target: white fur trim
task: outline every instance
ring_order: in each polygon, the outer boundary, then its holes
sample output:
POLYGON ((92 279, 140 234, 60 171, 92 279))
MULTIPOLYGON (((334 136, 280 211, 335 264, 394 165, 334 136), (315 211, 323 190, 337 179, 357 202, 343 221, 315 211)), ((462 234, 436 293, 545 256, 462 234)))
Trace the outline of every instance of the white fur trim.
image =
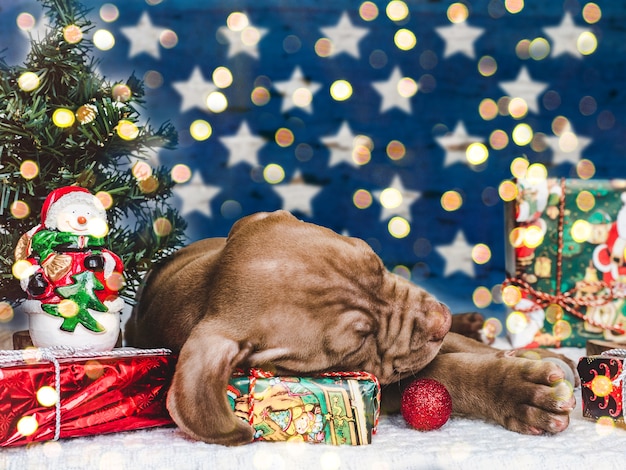
POLYGON ((87 205, 96 210, 97 216, 106 221, 106 212, 99 199, 90 193, 82 192, 73 192, 63 196, 53 203, 50 206, 45 216, 45 220, 41 220, 44 226, 49 229, 57 229, 57 217, 67 206, 74 204, 82 204, 87 205))

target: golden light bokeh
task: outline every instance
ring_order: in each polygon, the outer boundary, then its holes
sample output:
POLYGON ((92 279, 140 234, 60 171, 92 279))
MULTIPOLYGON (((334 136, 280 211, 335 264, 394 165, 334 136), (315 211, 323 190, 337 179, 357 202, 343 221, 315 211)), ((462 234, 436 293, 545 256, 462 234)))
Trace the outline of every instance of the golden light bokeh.
POLYGON ((30 92, 38 88, 40 84, 40 80, 38 75, 33 72, 23 72, 18 79, 18 85, 20 89, 26 92, 30 92))
POLYGON ((95 237, 103 238, 108 235, 109 231, 109 227, 105 219, 97 217, 89 220, 88 223, 88 230, 89 234, 95 237))
POLYGON ((383 207, 387 209, 393 209, 398 207, 402 204, 403 200, 402 194, 398 189, 389 187, 383 190, 379 197, 380 202, 383 207))
POLYGON ((409 235, 411 228, 409 222, 401 216, 396 216, 392 217, 388 223, 388 230, 391 235, 395 238, 401 239, 406 237, 409 235))
POLYGON ((475 245, 472 249, 471 256, 473 261, 477 264, 481 265, 489 262, 491 258, 491 252, 490 247, 483 243, 475 245))
POLYGON ((519 146, 523 146, 527 145, 532 141, 533 137, 533 130, 528 124, 524 123, 519 123, 521 124, 516 125, 512 133, 512 138, 515 143, 519 146))
POLYGON ((227 67, 221 66, 215 69, 212 74, 212 79, 215 85, 220 88, 226 88, 230 86, 233 82, 233 76, 231 71, 227 67))
POLYGON ((505 0, 504 4, 506 9, 509 13, 515 14, 519 13, 523 10, 524 6, 524 0, 505 0))
POLYGON ((453 190, 449 191, 445 191, 440 200, 441 205, 444 210, 448 212, 456 211, 462 206, 463 202, 462 196, 456 191, 453 190))
POLYGON ((94 46, 99 49, 103 51, 107 51, 111 49, 115 46, 115 38, 113 34, 109 31, 105 29, 99 29, 94 33, 92 38, 94 46))
POLYGON ((480 74, 485 77, 489 77, 495 74, 497 70, 497 62, 493 57, 489 56, 483 56, 479 61, 477 66, 480 74))
POLYGON ((576 197, 576 203, 579 209, 584 212, 588 212, 595 207, 595 196, 590 192, 586 190, 582 190, 576 197))
POLYGON ((522 294, 520 288, 516 286, 512 285, 507 285, 502 288, 502 300, 504 304, 510 307, 514 307, 516 305, 520 302, 522 298, 522 294))
POLYGON ((27 180, 30 180, 36 177, 39 173, 39 167, 37 163, 31 160, 24 160, 20 166, 20 173, 23 178, 27 180))
POLYGON ((105 22, 110 23, 116 21, 119 17, 119 10, 115 5, 110 3, 106 3, 100 7, 99 14, 100 18, 105 22))
POLYGON ((267 104, 270 100, 270 93, 268 89, 262 86, 258 86, 253 89, 251 93, 251 100, 255 105, 259 106, 263 106, 267 104))
POLYGON ((365 209, 371 206, 373 202, 373 197, 369 191, 362 189, 358 189, 353 195, 353 203, 357 208, 361 209, 365 209))
POLYGON ((344 101, 348 99, 352 96, 353 91, 352 86, 347 80, 337 80, 331 84, 330 89, 330 93, 333 99, 337 101, 344 101))
POLYGON ((57 391, 53 387, 49 386, 42 386, 36 393, 37 400, 42 406, 46 407, 50 407, 54 406, 57 402, 59 398, 57 391))
POLYGON ((525 314, 518 311, 514 311, 507 316, 506 321, 506 326, 507 330, 512 334, 517 334, 523 332, 526 328, 528 324, 528 320, 525 314))
POLYGON ((136 124, 128 120, 120 120, 116 128, 116 132, 119 137, 124 140, 130 141, 136 139, 139 135, 139 129, 136 124))
POLYGON ((585 220, 579 219, 574 222, 571 228, 571 234, 572 238, 575 242, 580 244, 586 242, 590 237, 592 233, 592 226, 589 222, 585 220))
POLYGON ((392 0, 387 4, 386 9, 386 13, 389 19, 397 22, 405 20, 409 14, 409 10, 407 4, 403 1, 396 0, 392 0))
POLYGON ((478 286, 474 291, 472 295, 472 299, 474 304, 477 308, 485 308, 489 306, 492 302, 492 298, 491 291, 487 288, 483 286, 478 286))
POLYGON ((118 272, 113 272, 105 281, 106 287, 112 291, 119 291, 124 288, 126 283, 125 278, 123 274, 118 272))
POLYGON ((29 416, 24 416, 18 420, 17 425, 17 430, 21 435, 26 436, 30 436, 36 432, 39 426, 36 417, 31 415, 27 415, 29 416))
POLYGON ((179 184, 185 183, 191 179, 192 175, 192 171, 188 165, 184 164, 175 164, 172 168, 170 173, 173 181, 179 184))
POLYGON ((510 181, 502 181, 498 188, 498 193, 501 199, 506 202, 512 201, 516 199, 518 192, 517 186, 514 182, 510 181))
POLYGON ((96 380, 101 377, 104 373, 104 368, 103 364, 99 361, 95 359, 91 360, 87 360, 84 365, 85 375, 92 380, 96 380))
POLYGON ((579 178, 584 179, 588 179, 592 178, 595 174, 595 166, 593 162, 589 160, 585 159, 581 159, 576 166, 576 172, 579 178))
POLYGON ((72 24, 67 26, 63 30, 63 36, 66 42, 70 44, 76 44, 80 42, 83 38, 83 33, 81 29, 76 25, 72 24))
POLYGON ((275 136, 275 141, 279 146, 284 148, 290 146, 294 143, 295 137, 293 133, 290 129, 285 128, 281 128, 276 131, 275 136))
POLYGON ((165 217, 159 217, 154 220, 153 225, 153 230, 155 234, 159 237, 164 237, 168 236, 171 232, 173 228, 172 223, 165 217))
POLYGON ((166 49, 171 49, 175 47, 178 43, 178 36, 175 31, 169 29, 165 29, 167 30, 162 31, 159 37, 159 41, 160 45, 166 49))
POLYGON ((388 157, 392 160, 396 161, 402 159, 406 154, 406 148, 402 142, 395 140, 391 140, 388 144, 386 148, 386 153, 388 157))
POLYGON ((469 145, 466 150, 466 157, 469 163, 473 165, 479 165, 487 161, 489 156, 489 152, 486 146, 482 143, 478 142, 474 142, 469 145))
POLYGON ((209 93, 206 99, 206 105, 208 109, 214 113, 220 113, 224 111, 228 108, 228 101, 226 96, 222 93, 218 91, 214 91, 209 93))
POLYGON ((212 134, 212 127, 207 121, 200 119, 193 121, 189 128, 190 134, 194 140, 199 141, 203 141, 208 139, 212 134))
POLYGON ((30 213, 30 209, 29 205, 25 202, 21 200, 18 200, 13 202, 10 206, 10 211, 12 216, 17 219, 22 219, 27 217, 30 213))
POLYGON ((417 44, 417 39, 415 35, 412 31, 403 28, 397 31, 394 36, 394 43, 399 50, 407 51, 413 49, 417 44))
POLYGON ((373 2, 369 1, 365 1, 360 5, 359 9, 359 13, 361 17, 364 21, 372 21, 377 18, 379 14, 379 10, 377 5, 373 2))
POLYGON ((10 303, 6 301, 0 301, 0 323, 7 323, 13 320, 14 316, 14 310, 10 303))
POLYGON ((285 172, 281 165, 276 164, 272 163, 266 166, 263 171, 263 174, 265 181, 271 184, 277 184, 283 181, 285 177, 285 172))
POLYGON ((590 24, 594 24, 598 22, 602 17, 602 12, 599 6, 596 3, 590 2, 583 7, 582 12, 582 16, 585 21, 590 24))
POLYGON ((129 101, 132 97, 132 92, 131 88, 127 85, 122 83, 117 83, 112 88, 112 97, 115 101, 124 102, 129 101))
POLYGON ((447 14, 448 20, 452 23, 461 23, 467 20, 469 16, 469 12, 468 7, 463 3, 457 2, 450 5, 447 10, 447 14))
POLYGON ((54 111, 52 116, 52 120, 55 125, 60 128, 66 128, 70 127, 74 124, 75 120, 75 114, 71 110, 64 108, 59 108, 54 111))
POLYGON ((592 54, 596 51, 598 44, 597 38, 590 30, 585 32, 581 33, 577 41, 577 48, 580 53, 584 55, 588 55, 592 54))
POLYGON ((491 120, 495 119, 498 115, 498 107, 496 103, 493 99, 489 98, 484 98, 481 102, 479 106, 479 114, 483 120, 491 120))
POLYGON ((79 312, 79 306, 73 300, 69 299, 64 299, 59 302, 57 306, 58 308, 58 312, 62 317, 66 318, 70 318, 76 316, 79 312))

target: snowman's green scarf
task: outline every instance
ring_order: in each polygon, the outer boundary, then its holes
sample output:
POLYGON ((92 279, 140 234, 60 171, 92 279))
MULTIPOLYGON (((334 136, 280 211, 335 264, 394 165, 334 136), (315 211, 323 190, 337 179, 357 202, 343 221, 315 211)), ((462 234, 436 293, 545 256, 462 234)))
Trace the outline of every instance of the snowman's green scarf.
POLYGON ((39 231, 34 234, 31 240, 31 247, 33 252, 39 255, 41 260, 45 260, 51 253, 55 252, 57 247, 61 246, 64 248, 58 251, 79 251, 96 248, 101 248, 104 244, 104 237, 96 237, 89 235, 77 235, 70 232, 62 232, 54 230, 49 230, 45 229, 39 231))

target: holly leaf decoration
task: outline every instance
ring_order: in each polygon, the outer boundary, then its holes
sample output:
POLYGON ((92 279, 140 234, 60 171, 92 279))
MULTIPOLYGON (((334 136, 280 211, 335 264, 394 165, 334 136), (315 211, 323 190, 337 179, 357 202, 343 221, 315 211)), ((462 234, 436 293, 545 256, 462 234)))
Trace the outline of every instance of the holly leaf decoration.
POLYGON ((84 271, 72 276, 74 284, 58 287, 54 290, 65 300, 57 304, 42 304, 42 309, 47 313, 64 319, 60 329, 64 331, 73 332, 79 323, 89 330, 97 333, 106 330, 103 326, 93 318, 88 309, 90 309, 101 312, 107 312, 108 308, 96 297, 95 291, 104 289, 104 287, 91 271, 84 271))

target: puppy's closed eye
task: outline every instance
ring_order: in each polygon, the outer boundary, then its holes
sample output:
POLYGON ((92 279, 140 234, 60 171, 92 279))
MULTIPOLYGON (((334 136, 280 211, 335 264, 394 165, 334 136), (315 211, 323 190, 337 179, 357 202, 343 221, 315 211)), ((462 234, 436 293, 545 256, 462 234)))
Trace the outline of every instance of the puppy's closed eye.
POLYGON ((354 310, 340 314, 334 325, 326 330, 327 332, 326 336, 330 339, 327 343, 328 348, 336 352, 344 354, 351 352, 359 348, 364 342, 366 338, 375 333, 376 328, 376 324, 374 319, 362 311, 354 310), (336 338, 341 338, 341 341, 337 341, 336 338))

